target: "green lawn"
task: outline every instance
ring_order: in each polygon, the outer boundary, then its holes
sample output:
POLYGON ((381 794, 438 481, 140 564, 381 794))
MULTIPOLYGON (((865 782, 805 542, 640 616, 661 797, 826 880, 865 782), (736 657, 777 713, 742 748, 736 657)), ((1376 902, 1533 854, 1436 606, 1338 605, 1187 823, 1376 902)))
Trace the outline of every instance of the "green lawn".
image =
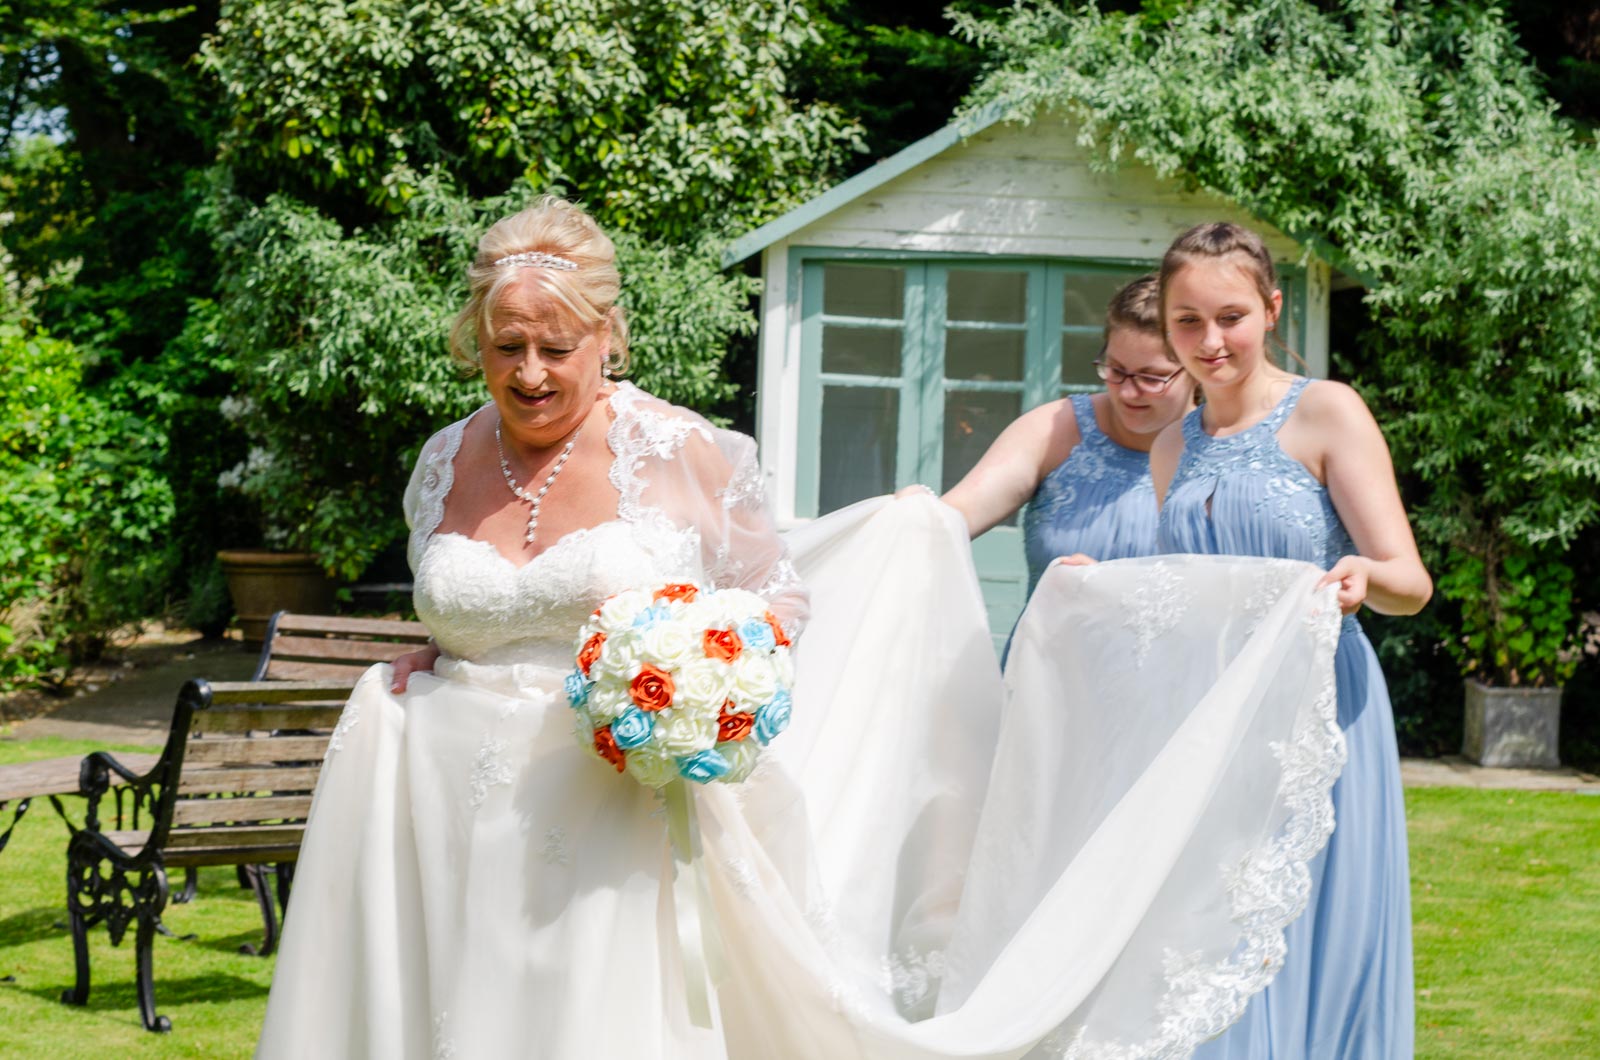
MULTIPOLYGON (((1572 1058, 1600 1055, 1600 903, 1600 797, 1442 789, 1408 790, 1415 922, 1418 1057, 1572 1058)), ((92 932, 93 989, 87 1009, 68 1008, 57 1001, 73 976, 70 939, 63 922, 65 829, 46 803, 36 803, 0 859, 0 977, 15 977, 0 984, 0 1057, 248 1057, 263 1013, 273 962, 237 953, 240 944, 260 938, 256 906, 227 870, 206 870, 197 902, 168 908, 166 924, 195 940, 157 938, 154 957, 158 1010, 173 1019, 173 1033, 161 1037, 141 1031, 134 988, 132 930, 121 948, 110 947, 103 927, 92 932)), ((86 752, 90 744, 40 739, 22 744, 0 740, 0 763, 86 752)))

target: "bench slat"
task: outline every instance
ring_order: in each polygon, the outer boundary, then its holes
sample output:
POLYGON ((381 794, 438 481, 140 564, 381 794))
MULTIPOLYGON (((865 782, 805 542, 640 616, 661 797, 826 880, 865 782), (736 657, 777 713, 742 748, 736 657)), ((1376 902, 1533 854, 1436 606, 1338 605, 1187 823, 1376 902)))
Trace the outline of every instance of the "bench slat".
POLYGON ((171 851, 163 856, 163 863, 168 869, 223 865, 293 863, 298 861, 299 844, 289 845, 273 845, 258 847, 221 847, 209 850, 171 851))
MULTIPOLYGON (((28 797, 78 793, 80 770, 84 755, 72 755, 55 758, 0 766, 0 803, 28 797)), ((137 774, 147 773, 159 760, 159 755, 148 753, 115 754, 118 762, 137 774)), ((121 785, 123 781, 119 774, 109 773, 111 785, 121 785)))
POLYGON ((227 822, 248 822, 304 820, 310 811, 311 795, 293 795, 289 796, 251 796, 231 798, 190 798, 177 800, 174 805, 173 825, 213 824, 227 822))
POLYGON ((201 733, 235 733, 270 730, 332 729, 337 723, 343 706, 318 706, 306 705, 276 709, 226 708, 196 712, 194 716, 194 731, 201 733))
POLYGON ((192 795, 222 793, 287 792, 310 791, 314 789, 320 770, 316 767, 261 768, 255 767, 208 769, 189 769, 186 764, 180 779, 179 795, 192 795))
POLYGON ((274 639, 272 647, 272 661, 293 659, 300 660, 347 660, 369 662, 389 662, 408 651, 414 650, 415 646, 391 641, 357 640, 288 636, 280 635, 274 639))
POLYGON ((326 681, 345 680, 351 687, 370 668, 370 664, 355 664, 306 662, 273 658, 269 663, 265 676, 268 681, 326 681))
POLYGON ((317 703, 328 701, 344 703, 354 682, 318 680, 304 681, 264 681, 218 682, 210 683, 213 704, 267 704, 296 702, 317 703))
POLYGON ((298 844, 304 832, 304 824, 282 824, 278 825, 239 825, 205 828, 175 828, 168 832, 167 850, 214 849, 225 846, 244 848, 273 845, 298 844))
POLYGON ((264 764, 278 762, 303 762, 322 759, 330 738, 326 735, 314 736, 287 736, 232 739, 206 738, 190 741, 185 752, 185 768, 190 764, 264 764))
POLYGON ((420 622, 407 620, 358 618, 335 616, 286 613, 279 616, 276 628, 278 633, 296 633, 301 632, 355 634, 391 638, 419 643, 425 642, 429 634, 425 626, 420 622))

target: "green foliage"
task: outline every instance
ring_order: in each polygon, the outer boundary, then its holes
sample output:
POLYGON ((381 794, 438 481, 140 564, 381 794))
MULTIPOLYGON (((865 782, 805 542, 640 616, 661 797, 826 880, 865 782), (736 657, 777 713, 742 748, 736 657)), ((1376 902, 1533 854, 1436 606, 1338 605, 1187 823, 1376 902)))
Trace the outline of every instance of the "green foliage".
POLYGON ((171 495, 159 471, 165 439, 105 397, 82 390, 80 354, 72 345, 27 327, 14 317, 0 323, 0 479, 7 487, 0 499, 0 687, 39 677, 60 679, 74 661, 96 654, 114 628, 146 614, 170 571, 164 536, 173 515, 171 495))
MULTIPOLYGON (((222 480, 257 503, 269 546, 312 551, 332 575, 356 579, 377 554, 403 533, 399 500, 417 450, 430 433, 484 401, 482 385, 461 373, 446 353, 447 326, 466 296, 460 273, 483 227, 532 200, 528 193, 471 201, 436 174, 415 178, 401 214, 379 226, 351 234, 307 205, 276 195, 259 208, 224 193, 222 210, 231 211, 219 249, 225 268, 216 339, 238 369, 239 393, 221 408, 248 436, 252 449, 222 480)), ((668 400, 706 408, 727 399, 732 391, 720 368, 728 337, 754 330, 747 306, 753 281, 719 272, 715 247, 674 247, 623 234, 616 241, 624 283, 622 304, 631 318, 634 381, 668 400)))
MULTIPOLYGON (((1228 197, 1367 282, 1372 327, 1356 384, 1381 419, 1398 465, 1421 486, 1408 498, 1422 545, 1467 613, 1491 624, 1466 630, 1473 669, 1536 684, 1558 677, 1552 658, 1572 645, 1526 634, 1569 594, 1501 596, 1518 580, 1497 575, 1514 558, 1559 575, 1555 557, 1600 516, 1600 435, 1592 427, 1600 393, 1600 151, 1562 122, 1497 7, 1482 3, 1393 4, 1367 0, 1332 7, 1303 0, 1197 0, 1130 16, 1023 3, 1003 26, 962 19, 963 31, 992 50, 996 65, 969 105, 998 105, 1020 120, 1047 106, 1074 117, 1104 166, 1130 156, 1168 175, 1228 197)), ((1569 606, 1559 638, 1577 628, 1569 606)))
POLYGON ((1504 557, 1492 570, 1477 556, 1456 552, 1438 580, 1441 593, 1461 606, 1462 634, 1459 642, 1452 643, 1464 672, 1496 685, 1561 685, 1573 675, 1579 658, 1574 645, 1578 624, 1574 618, 1573 573, 1571 567, 1552 555, 1534 556, 1518 552, 1504 557))
POLYGON ((366 216, 359 204, 398 211, 433 166, 448 165, 473 195, 498 193, 521 175, 532 187, 565 186, 579 193, 605 226, 681 243, 712 227, 731 231, 757 223, 818 191, 856 140, 850 122, 828 105, 798 106, 787 93, 787 66, 815 40, 806 8, 792 0, 710 0, 702 3, 511 0, 496 4, 450 0, 278 1, 230 3, 204 59, 227 93, 234 123, 224 142, 225 159, 249 190, 274 188, 306 201, 324 202, 340 217, 366 216))

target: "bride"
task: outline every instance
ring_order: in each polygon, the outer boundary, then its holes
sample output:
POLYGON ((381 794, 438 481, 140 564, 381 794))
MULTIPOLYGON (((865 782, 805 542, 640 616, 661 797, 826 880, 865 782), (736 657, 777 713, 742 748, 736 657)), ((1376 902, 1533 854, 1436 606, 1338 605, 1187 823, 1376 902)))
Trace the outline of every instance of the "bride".
POLYGON ((417 610, 438 643, 364 675, 334 732, 310 817, 258 1057, 856 1057, 1181 1056, 1227 1027, 1283 963, 1283 928, 1306 903, 1306 868, 1332 828, 1328 794, 1344 756, 1332 700, 1339 607, 1310 564, 1174 556, 1047 571, 1018 627, 1004 677, 994 659, 961 516, 930 498, 867 501, 780 537, 767 518, 753 443, 607 376, 626 365, 627 337, 612 244, 575 205, 549 198, 496 224, 481 240, 451 349, 483 373, 491 401, 426 444, 406 496, 417 610), (577 629, 602 599, 622 589, 685 580, 758 592, 799 645, 795 721, 743 785, 696 787, 705 889, 691 917, 675 898, 673 862, 657 797, 577 747, 563 689, 577 629), (712 1018, 690 1015, 708 968, 712 1018))

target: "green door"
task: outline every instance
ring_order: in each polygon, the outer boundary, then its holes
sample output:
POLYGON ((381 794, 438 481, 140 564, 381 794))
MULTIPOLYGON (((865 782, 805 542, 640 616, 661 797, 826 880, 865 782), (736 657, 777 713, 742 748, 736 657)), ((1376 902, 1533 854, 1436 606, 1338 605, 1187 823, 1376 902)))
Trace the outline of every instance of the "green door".
MULTIPOLYGON (((973 259, 904 259, 804 251, 796 254, 802 302, 802 353, 796 512, 811 517, 920 481, 943 492, 967 473, 1007 424, 1029 409, 1067 393, 1099 389, 1091 362, 1099 355, 1105 307, 1116 290, 1152 265, 973 259)), ((1019 515, 973 542, 974 558, 997 647, 1003 644, 1026 600, 1027 582, 1019 515)), ((1285 277, 1285 301, 1296 302, 1293 279, 1285 277)))

